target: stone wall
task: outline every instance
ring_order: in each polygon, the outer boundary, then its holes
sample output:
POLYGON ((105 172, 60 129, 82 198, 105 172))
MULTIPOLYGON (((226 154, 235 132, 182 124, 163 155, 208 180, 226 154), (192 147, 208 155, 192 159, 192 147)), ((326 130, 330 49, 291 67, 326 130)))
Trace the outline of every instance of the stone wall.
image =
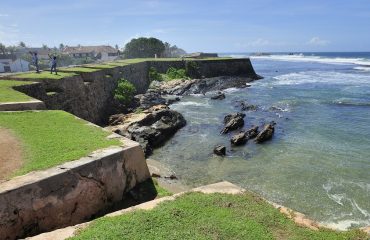
POLYGON ((114 147, 97 151, 88 157, 61 165, 47 170, 34 172, 10 180, 0 184, 0 240, 7 239, 16 239, 87 221, 106 212, 112 206, 125 200, 129 191, 139 183, 143 182, 150 177, 142 149, 136 142, 124 139, 124 147, 114 147))
MULTIPOLYGON (((108 117, 115 113, 113 95, 119 79, 123 77, 135 85, 138 94, 145 93, 149 86, 150 82, 148 75, 148 71, 150 67, 156 68, 158 72, 165 73, 169 67, 182 68, 186 68, 189 61, 150 61, 107 69, 102 69, 94 72, 86 73, 82 73, 78 76, 70 77, 59 80, 43 80, 41 85, 36 85, 31 87, 23 86, 19 89, 29 95, 44 102, 48 109, 57 109, 64 110, 88 121, 101 125, 106 123, 108 117)), ((234 76, 243 76, 254 79, 258 79, 249 59, 229 59, 225 60, 195 60, 197 68, 197 72, 193 74, 195 78, 199 77, 234 76)))

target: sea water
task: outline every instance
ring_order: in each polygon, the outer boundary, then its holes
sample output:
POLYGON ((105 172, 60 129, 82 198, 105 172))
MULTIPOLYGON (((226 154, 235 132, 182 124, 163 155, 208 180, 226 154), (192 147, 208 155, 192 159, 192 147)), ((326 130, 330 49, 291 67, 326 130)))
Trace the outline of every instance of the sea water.
MULTIPOLYGON (((187 121, 187 125, 162 147, 154 151, 152 158, 171 168, 184 183, 193 186, 212 183, 224 180, 234 183, 259 194, 268 199, 303 213, 316 220, 340 229, 370 225, 370 53, 307 53, 296 55, 278 54, 269 56, 251 57, 254 68, 264 79, 253 82, 251 87, 243 89, 227 89, 225 100, 211 100, 209 96, 197 95, 183 97, 181 101, 170 107, 182 113, 187 121), (235 147, 230 145, 230 135, 221 135, 220 131, 223 127, 223 118, 226 114, 240 111, 237 101, 242 101, 258 106, 258 111, 246 111, 245 128, 274 121, 277 123, 274 137, 271 141, 258 145, 250 141, 245 146, 235 147), (219 157, 212 154, 214 146, 221 143, 227 147, 227 157, 219 157)), ((245 55, 227 54, 242 58, 245 55)))

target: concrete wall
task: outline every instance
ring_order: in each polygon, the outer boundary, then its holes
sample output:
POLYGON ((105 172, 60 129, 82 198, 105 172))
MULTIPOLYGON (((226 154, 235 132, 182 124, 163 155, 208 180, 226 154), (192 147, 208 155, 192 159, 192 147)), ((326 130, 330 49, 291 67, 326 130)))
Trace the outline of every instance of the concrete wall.
POLYGON ((139 183, 146 181, 150 176, 141 147, 135 142, 124 139, 124 147, 114 147, 96 152, 90 156, 43 171, 32 172, 26 175, 14 178, 0 185, 0 240, 7 239, 16 239, 37 234, 55 229, 80 223, 105 213, 112 206, 125 200, 128 192, 139 183))
MULTIPOLYGON (((113 95, 119 79, 123 77, 135 85, 138 94, 145 93, 149 86, 150 82, 148 72, 150 67, 156 68, 158 72, 165 73, 169 67, 182 68, 187 68, 187 61, 148 61, 110 69, 104 69, 89 73, 80 73, 80 76, 71 77, 58 80, 43 80, 41 86, 34 86, 30 87, 24 86, 19 89, 29 95, 44 102, 48 109, 57 109, 64 110, 84 119, 99 124, 104 124, 109 116, 115 113, 113 95)), ((255 79, 258 78, 253 68, 249 59, 229 59, 227 60, 200 60, 195 61, 198 70, 192 74, 194 78, 203 77, 228 76, 243 76, 255 79)))

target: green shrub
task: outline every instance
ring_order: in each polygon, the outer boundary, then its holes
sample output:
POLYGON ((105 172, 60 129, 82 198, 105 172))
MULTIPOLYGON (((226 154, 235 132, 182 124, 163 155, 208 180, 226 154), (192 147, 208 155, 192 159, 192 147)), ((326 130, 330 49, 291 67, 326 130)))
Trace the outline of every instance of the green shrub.
POLYGON ((123 104, 127 105, 128 104, 132 101, 133 98, 135 93, 136 93, 136 89, 134 85, 123 78, 119 80, 117 88, 115 89, 115 93, 114 98, 123 104))
POLYGON ((150 82, 155 80, 158 81, 163 81, 163 78, 161 74, 157 72, 157 71, 154 67, 150 67, 149 72, 149 76, 150 82))
POLYGON ((173 67, 171 67, 167 70, 166 75, 170 80, 177 79, 183 79, 187 78, 186 72, 185 69, 177 69, 173 67))

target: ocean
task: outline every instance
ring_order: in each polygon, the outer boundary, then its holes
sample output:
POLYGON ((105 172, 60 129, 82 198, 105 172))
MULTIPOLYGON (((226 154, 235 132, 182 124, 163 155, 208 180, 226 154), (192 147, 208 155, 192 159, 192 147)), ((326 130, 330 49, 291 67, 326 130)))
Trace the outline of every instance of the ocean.
MULTIPOLYGON (((303 213, 315 220, 339 229, 345 229, 370 225, 370 53, 296 53, 292 55, 285 53, 278 53, 267 56, 251 56, 251 60, 256 72, 265 78, 254 82, 250 88, 225 90, 226 99, 222 101, 211 100, 209 96, 197 95, 183 97, 181 101, 170 106, 182 113, 188 124, 162 147, 154 151, 151 157, 174 171, 185 184, 195 186, 226 180, 259 194, 268 199, 303 213), (274 121, 277 123, 274 138, 264 144, 258 145, 250 141, 244 146, 232 147, 229 142, 231 135, 219 135, 223 125, 222 119, 226 114, 240 111, 237 101, 242 100, 259 107, 256 111, 246 112, 245 128, 274 121), (228 149, 226 158, 212 155, 213 147, 218 144, 224 144, 228 149)), ((237 57, 248 57, 250 54, 228 53, 219 55, 237 57)))

